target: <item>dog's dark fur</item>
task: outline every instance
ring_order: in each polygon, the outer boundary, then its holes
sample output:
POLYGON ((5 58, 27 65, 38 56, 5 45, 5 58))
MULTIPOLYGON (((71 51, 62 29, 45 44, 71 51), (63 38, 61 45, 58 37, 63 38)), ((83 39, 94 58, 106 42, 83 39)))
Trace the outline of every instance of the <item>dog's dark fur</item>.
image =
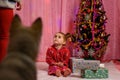
POLYGON ((33 26, 27 27, 23 27, 23 25, 22 25, 20 17, 17 15, 15 15, 15 17, 13 19, 10 31, 10 39, 8 47, 8 53, 6 57, 0 65, 0 80, 37 80, 36 68, 35 64, 36 56, 37 58, 39 44, 42 31, 42 23, 41 18, 36 19, 36 21, 31 25, 33 26))

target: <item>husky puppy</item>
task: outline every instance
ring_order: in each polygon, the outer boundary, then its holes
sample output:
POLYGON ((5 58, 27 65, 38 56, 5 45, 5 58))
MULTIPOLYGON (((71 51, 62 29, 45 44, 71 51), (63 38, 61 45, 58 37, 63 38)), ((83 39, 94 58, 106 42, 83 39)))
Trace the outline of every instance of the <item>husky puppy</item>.
POLYGON ((0 65, 0 80, 37 80, 36 68, 35 64, 36 56, 37 58, 39 44, 42 32, 42 22, 41 18, 36 19, 30 27, 27 27, 23 26, 20 18, 18 15, 15 15, 12 22, 10 32, 10 38, 8 48, 8 53, 6 57, 2 62, 0 65))

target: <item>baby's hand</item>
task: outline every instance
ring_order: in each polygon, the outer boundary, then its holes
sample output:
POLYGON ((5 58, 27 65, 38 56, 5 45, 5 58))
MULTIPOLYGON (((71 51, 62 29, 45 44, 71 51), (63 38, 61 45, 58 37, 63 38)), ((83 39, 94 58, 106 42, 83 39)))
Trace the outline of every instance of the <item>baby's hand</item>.
POLYGON ((64 65, 62 62, 58 62, 58 66, 63 67, 64 65))

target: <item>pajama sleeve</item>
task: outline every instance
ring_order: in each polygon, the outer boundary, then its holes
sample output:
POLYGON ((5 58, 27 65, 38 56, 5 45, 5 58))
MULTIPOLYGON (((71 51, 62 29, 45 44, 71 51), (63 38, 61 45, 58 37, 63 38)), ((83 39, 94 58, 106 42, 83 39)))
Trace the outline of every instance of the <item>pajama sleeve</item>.
POLYGON ((67 49, 65 49, 64 60, 63 62, 65 66, 69 66, 68 65, 70 58, 70 51, 67 49))
POLYGON ((46 54, 46 61, 49 65, 53 65, 55 62, 54 57, 53 59, 54 54, 53 54, 51 49, 49 47, 46 54))

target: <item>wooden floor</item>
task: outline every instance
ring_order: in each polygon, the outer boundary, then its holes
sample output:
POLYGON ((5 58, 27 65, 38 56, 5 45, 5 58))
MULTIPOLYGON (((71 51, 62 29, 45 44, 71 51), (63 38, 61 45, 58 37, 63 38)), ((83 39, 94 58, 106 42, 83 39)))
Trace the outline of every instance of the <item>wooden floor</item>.
POLYGON ((37 73, 38 71, 37 78, 39 80, 120 80, 120 72, 116 67, 116 66, 113 62, 105 63, 105 67, 109 70, 109 78, 105 79, 84 79, 80 77, 80 76, 75 74, 71 74, 71 75, 67 77, 63 77, 49 76, 47 73, 48 66, 47 63, 43 62, 38 62, 36 63, 37 67, 37 73))

